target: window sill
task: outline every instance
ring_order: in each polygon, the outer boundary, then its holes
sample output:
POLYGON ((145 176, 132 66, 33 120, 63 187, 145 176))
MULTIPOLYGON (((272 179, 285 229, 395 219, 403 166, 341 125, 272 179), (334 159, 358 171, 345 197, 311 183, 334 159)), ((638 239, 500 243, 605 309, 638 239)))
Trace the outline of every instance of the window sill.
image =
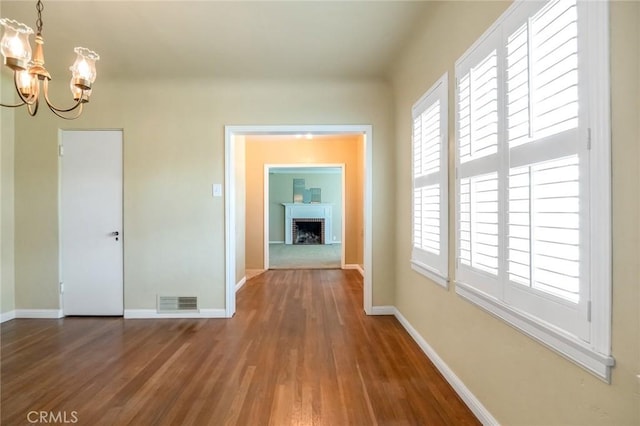
POLYGON ((427 265, 421 262, 415 260, 411 260, 411 268, 415 271, 429 279, 433 281, 440 286, 448 290, 448 278, 442 275, 427 265))
POLYGON ((503 320, 513 327, 558 353, 562 356, 582 367, 607 383, 611 384, 611 369, 615 364, 614 358, 596 351, 581 341, 546 325, 535 318, 518 311, 464 283, 456 281, 456 293, 470 302, 484 309, 493 315, 503 320))

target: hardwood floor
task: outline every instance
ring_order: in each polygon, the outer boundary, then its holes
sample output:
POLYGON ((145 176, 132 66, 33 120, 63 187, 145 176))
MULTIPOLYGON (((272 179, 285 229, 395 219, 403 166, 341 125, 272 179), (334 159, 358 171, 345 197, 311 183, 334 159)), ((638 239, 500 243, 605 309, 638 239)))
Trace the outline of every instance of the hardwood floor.
POLYGON ((2 324, 1 395, 1 424, 6 425, 29 424, 26 416, 44 415, 80 425, 458 425, 479 423, 394 317, 368 317, 362 311, 362 281, 357 271, 325 270, 290 270, 286 271, 268 271, 247 282, 237 295, 237 314, 231 319, 187 320, 124 320, 120 318, 67 318, 59 320, 15 320, 2 324))

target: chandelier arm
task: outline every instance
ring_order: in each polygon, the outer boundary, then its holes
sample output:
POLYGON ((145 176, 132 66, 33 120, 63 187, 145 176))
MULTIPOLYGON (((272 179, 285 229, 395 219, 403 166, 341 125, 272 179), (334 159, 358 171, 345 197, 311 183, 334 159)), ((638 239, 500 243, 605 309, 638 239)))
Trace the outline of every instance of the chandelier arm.
POLYGON ((17 104, 13 105, 0 103, 0 107, 2 107, 15 108, 20 107, 26 104, 26 102, 24 102, 17 104))
POLYGON ((36 98, 35 102, 30 104, 27 104, 27 108, 29 115, 33 117, 37 114, 39 105, 39 100, 36 98))
MULTIPOLYGON (((48 79, 45 78, 43 81, 44 87, 44 94, 45 100, 48 106, 51 111, 57 113, 57 112, 61 113, 70 112, 75 110, 83 104, 82 96, 80 96, 77 102, 72 107, 68 108, 59 108, 52 104, 48 96, 48 79)), ((64 119, 65 117, 60 116, 64 119)))
POLYGON ((34 104, 37 100, 38 92, 32 94, 28 97, 25 97, 21 92, 18 85, 18 73, 14 71, 14 85, 17 93, 21 101, 20 103, 16 104, 8 104, 0 103, 0 106, 3 107, 15 108, 20 107, 24 105, 30 105, 34 104))
POLYGON ((81 101, 80 104, 68 111, 74 111, 72 110, 77 109, 76 115, 72 116, 66 116, 61 113, 64 112, 69 112, 67 111, 62 111, 54 109, 48 102, 47 104, 52 113, 61 118, 67 120, 72 120, 76 119, 82 114, 83 108, 83 104, 81 101))
POLYGON ((31 94, 29 97, 25 97, 20 90, 18 84, 18 72, 14 72, 14 85, 17 93, 20 99, 23 103, 17 106, 25 105, 23 104, 31 105, 35 103, 37 101, 39 93, 39 84, 36 84, 36 92, 31 94))

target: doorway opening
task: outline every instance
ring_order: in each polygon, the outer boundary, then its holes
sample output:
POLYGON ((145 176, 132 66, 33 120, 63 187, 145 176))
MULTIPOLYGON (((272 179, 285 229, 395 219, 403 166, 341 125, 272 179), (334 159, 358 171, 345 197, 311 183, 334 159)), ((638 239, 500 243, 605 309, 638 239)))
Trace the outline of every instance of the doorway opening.
MULTIPOLYGON (((256 200, 244 193, 243 180, 246 172, 248 176, 252 169, 245 164, 245 138, 258 135, 296 138, 300 135, 324 136, 331 135, 350 135, 360 140, 358 147, 361 151, 361 177, 357 183, 361 189, 360 211, 362 218, 362 229, 355 230, 359 236, 361 243, 361 264, 343 265, 344 269, 351 266, 363 274, 363 310, 370 315, 372 310, 372 276, 371 272, 372 252, 372 125, 337 125, 297 126, 225 126, 225 210, 226 214, 225 225, 225 246, 226 270, 225 277, 226 303, 225 310, 227 318, 235 314, 235 293, 244 283, 240 263, 244 261, 245 251, 244 226, 238 226, 245 219, 244 214, 254 210, 248 205, 256 200)), ((273 146, 266 140, 263 148, 274 150, 273 146)), ((260 251, 263 251, 264 244, 260 244, 260 251)), ((264 200, 259 200, 261 205, 264 200)))
MULTIPOLYGON (((346 216, 347 204, 345 200, 346 189, 345 164, 308 163, 304 164, 265 164, 264 184, 264 258, 262 270, 273 269, 339 269, 345 267, 345 229, 348 224, 353 227, 360 228, 362 220, 352 218, 359 213, 351 210, 351 216, 346 216)), ((248 277, 256 273, 249 269, 246 273, 248 277)), ((358 201, 350 200, 349 205, 355 210, 353 204, 358 201)), ((246 230, 249 238, 250 231, 246 230)))

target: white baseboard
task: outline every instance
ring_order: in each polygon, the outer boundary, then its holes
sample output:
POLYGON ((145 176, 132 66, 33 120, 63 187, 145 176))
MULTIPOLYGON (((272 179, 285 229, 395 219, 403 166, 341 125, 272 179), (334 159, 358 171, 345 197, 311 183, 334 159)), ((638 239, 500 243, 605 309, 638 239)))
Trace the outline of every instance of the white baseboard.
POLYGON ((225 309, 201 309, 197 312, 183 312, 159 313, 154 309, 125 309, 124 314, 124 319, 169 319, 204 318, 226 318, 226 314, 225 309))
POLYGON ((286 242, 284 241, 269 241, 269 244, 283 244, 286 242))
POLYGON ((364 278, 364 271, 362 267, 358 264, 345 264, 344 266, 343 264, 343 269, 350 269, 357 270, 364 278))
POLYGON ((4 323, 4 322, 12 320, 16 318, 16 314, 15 310, 11 310, 13 311, 10 311, 0 314, 0 323, 4 323))
POLYGON ((245 275, 240 281, 236 284, 235 289, 236 292, 240 290, 245 284, 247 279, 245 275))
POLYGON ((56 319, 64 317, 63 311, 60 309, 15 309, 15 318, 44 319, 56 319))
POLYGON ((410 335, 449 383, 460 397, 466 404, 480 421, 484 426, 493 425, 499 425, 498 422, 476 397, 472 393, 456 375, 445 362, 398 310, 394 308, 396 317, 410 335))
POLYGON ((371 311, 371 315, 395 315, 396 311, 395 307, 393 306, 372 306, 371 311))

